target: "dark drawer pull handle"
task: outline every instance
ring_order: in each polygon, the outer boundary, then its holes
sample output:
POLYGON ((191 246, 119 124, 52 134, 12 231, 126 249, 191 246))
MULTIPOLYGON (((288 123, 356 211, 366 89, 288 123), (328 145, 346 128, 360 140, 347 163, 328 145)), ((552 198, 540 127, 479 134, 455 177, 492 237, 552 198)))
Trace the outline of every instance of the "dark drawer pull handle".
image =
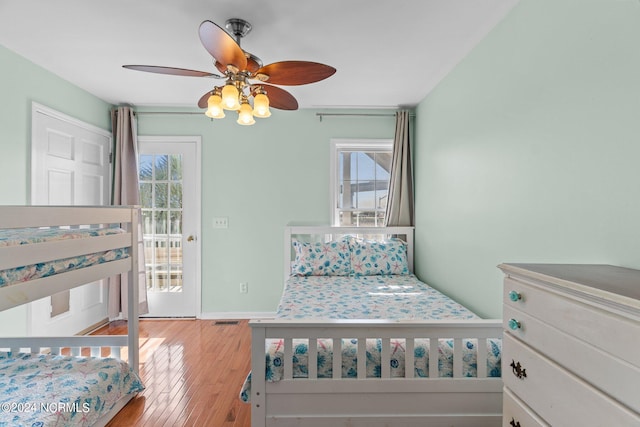
POLYGON ((515 420, 513 417, 512 418, 509 424, 511 425, 509 426, 516 427, 521 427, 520 423, 516 421, 515 420))
POLYGON ((527 377, 525 368, 522 368, 522 366, 519 361, 516 363, 513 359, 510 365, 512 369, 513 374, 520 379, 523 379, 527 377))

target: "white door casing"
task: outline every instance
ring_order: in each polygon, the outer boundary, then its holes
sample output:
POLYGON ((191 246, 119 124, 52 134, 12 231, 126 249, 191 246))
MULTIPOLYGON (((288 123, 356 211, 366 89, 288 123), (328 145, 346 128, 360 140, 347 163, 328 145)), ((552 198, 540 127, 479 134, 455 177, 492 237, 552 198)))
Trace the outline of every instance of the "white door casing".
POLYGON ((201 254, 200 233, 200 195, 201 169, 200 164, 201 136, 138 136, 141 175, 144 175, 142 163, 155 165, 160 160, 172 162, 181 161, 181 172, 175 181, 167 177, 156 176, 155 171, 150 178, 148 174, 141 184, 141 199, 145 248, 149 313, 143 317, 200 317, 201 286, 200 261, 201 254), (155 187, 154 191, 167 191, 167 199, 163 202, 165 206, 149 206, 144 195, 149 193, 149 187, 155 187), (166 201, 173 196, 172 185, 181 188, 181 201, 166 201), (173 259, 172 251, 178 247, 179 260, 173 259), (167 225, 157 225, 160 217, 167 221, 167 225), (179 219, 179 225, 169 217, 173 214, 179 219), (142 187, 148 186, 146 192, 142 187))
MULTIPOLYGON (((32 106, 31 185, 31 204, 36 205, 109 205, 111 174, 109 160, 112 144, 112 136, 110 132, 61 113, 34 102, 32 106)), ((78 287, 57 296, 36 301, 29 304, 27 332, 31 335, 66 335, 75 334, 104 321, 107 317, 107 294, 106 279, 97 282, 78 287), (52 308, 52 300, 57 302, 52 308)))

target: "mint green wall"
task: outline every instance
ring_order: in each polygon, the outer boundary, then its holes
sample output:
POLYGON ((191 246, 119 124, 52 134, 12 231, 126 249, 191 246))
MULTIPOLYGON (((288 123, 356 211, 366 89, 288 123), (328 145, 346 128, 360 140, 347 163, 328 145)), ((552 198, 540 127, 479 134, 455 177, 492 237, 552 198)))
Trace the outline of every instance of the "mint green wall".
MULTIPOLYGON (((231 116, 221 121, 211 121, 200 115, 139 115, 139 135, 198 135, 202 137, 202 309, 203 313, 274 311, 282 289, 283 226, 292 221, 329 223, 329 138, 392 138, 394 131, 394 116, 379 118, 325 118, 321 123, 314 110, 287 112, 274 110, 272 117, 249 127, 238 126, 231 116), (228 216, 229 228, 225 230, 211 228, 214 216, 228 216), (239 282, 249 282, 249 294, 239 294, 239 282)), ((0 167, 10 179, 0 180, 0 194, 4 204, 22 204, 28 202, 31 101, 35 101, 74 117, 106 129, 110 128, 109 105, 19 56, 0 46, 0 62, 4 69, 0 87, 4 102, 0 106, 0 167)), ((24 308, 0 314, 0 323, 11 314, 24 319, 24 308)))
POLYGON ((640 3, 636 1, 523 0, 417 108, 415 154, 416 174, 417 275, 485 316, 500 317, 501 274, 496 265, 502 262, 605 263, 640 268, 640 40, 640 3))
POLYGON ((31 129, 31 108, 34 101, 104 129, 110 129, 109 109, 110 105, 38 66, 0 45, 0 62, 3 76, 0 80, 0 91, 2 98, 0 105, 0 168, 3 172, 4 179, 0 180, 0 194, 2 198, 2 204, 24 204, 29 202, 29 164, 31 129))
MULTIPOLYGON (((109 109, 110 105, 51 73, 37 66, 0 45, 0 66, 2 70, 2 77, 0 81, 0 92, 2 99, 0 106, 0 167, 3 177, 0 181, 0 204, 29 204, 31 120, 31 108, 34 101, 104 129, 110 129, 109 109)), ((26 308, 22 306, 0 313, 0 335, 24 335, 26 331, 26 308)))
POLYGON ((331 138, 393 138, 395 123, 394 116, 379 118, 325 117, 321 123, 314 110, 287 112, 274 110, 271 117, 248 127, 237 125, 232 117, 212 121, 200 115, 138 115, 139 135, 200 135, 202 140, 202 313, 241 312, 274 312, 282 290, 283 278, 283 227, 290 222, 329 223, 329 142, 331 138), (229 229, 213 229, 212 217, 225 216, 229 218, 229 229), (239 285, 242 281, 249 284, 249 294, 239 294, 239 285))

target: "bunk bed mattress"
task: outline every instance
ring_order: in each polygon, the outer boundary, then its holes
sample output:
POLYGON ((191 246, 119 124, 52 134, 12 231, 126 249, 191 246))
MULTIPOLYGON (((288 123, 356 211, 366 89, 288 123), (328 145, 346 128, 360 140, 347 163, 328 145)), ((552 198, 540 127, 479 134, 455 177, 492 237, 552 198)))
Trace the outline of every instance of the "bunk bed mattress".
MULTIPOLYGON (((480 319, 475 313, 411 275, 379 275, 373 276, 293 276, 288 279, 275 317, 281 319, 367 319, 412 320, 480 319)), ((283 340, 273 339, 266 342, 266 378, 268 382, 276 382, 284 377, 283 358, 283 340)), ((304 378, 308 377, 308 339, 293 339, 293 378, 304 378)), ((331 339, 318 339, 317 378, 332 378, 333 352, 331 339)), ((357 378, 357 340, 342 340, 342 378, 357 378)), ((414 368, 416 377, 428 377, 429 365, 429 339, 416 339, 414 345, 414 368)), ((439 341, 439 377, 453 377, 453 340, 444 340, 439 341)), ((476 351, 477 339, 464 339, 463 344, 463 377, 477 377, 476 351)), ((367 340, 367 377, 380 377, 381 339, 367 340)), ((487 361, 487 376, 501 377, 501 340, 488 339, 486 344, 489 351, 487 361)), ((404 354, 405 340, 391 340, 391 377, 405 377, 404 354)), ((241 400, 248 402, 250 398, 250 384, 251 374, 249 374, 240 393, 241 400)))
POLYGON ((140 379, 126 362, 112 358, 77 357, 22 353, 0 352, 0 426, 59 426, 89 426, 114 407, 119 400, 129 394, 138 392, 144 389, 140 379))
MULTIPOLYGON (((111 250, 34 264, 0 271, 0 287, 45 277, 90 266, 128 257, 128 252, 125 247, 111 250)), ((61 240, 86 238, 124 233, 123 229, 112 227, 106 228, 85 228, 81 229, 39 228, 5 229, 0 230, 0 247, 34 244, 61 240)))

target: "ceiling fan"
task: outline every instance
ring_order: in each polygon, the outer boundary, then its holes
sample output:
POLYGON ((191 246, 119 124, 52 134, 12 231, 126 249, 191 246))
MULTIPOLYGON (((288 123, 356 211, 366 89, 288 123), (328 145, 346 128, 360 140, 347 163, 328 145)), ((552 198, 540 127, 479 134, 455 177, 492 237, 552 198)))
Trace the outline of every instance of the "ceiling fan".
POLYGON ((336 72, 335 68, 321 63, 305 61, 283 61, 264 65, 258 57, 240 48, 240 40, 251 31, 252 25, 243 19, 233 18, 226 21, 225 27, 235 36, 235 40, 221 27, 209 20, 202 22, 199 28, 199 36, 203 45, 213 58, 216 69, 222 74, 180 68, 145 65, 123 65, 124 68, 141 71, 173 75, 226 79, 225 85, 216 86, 199 99, 198 106, 207 109, 205 113, 209 118, 225 118, 224 110, 238 111, 238 124, 249 125, 255 123, 254 117, 264 118, 270 116, 269 107, 285 110, 297 110, 298 101, 288 92, 275 85, 302 85, 317 82, 329 77, 336 72))

